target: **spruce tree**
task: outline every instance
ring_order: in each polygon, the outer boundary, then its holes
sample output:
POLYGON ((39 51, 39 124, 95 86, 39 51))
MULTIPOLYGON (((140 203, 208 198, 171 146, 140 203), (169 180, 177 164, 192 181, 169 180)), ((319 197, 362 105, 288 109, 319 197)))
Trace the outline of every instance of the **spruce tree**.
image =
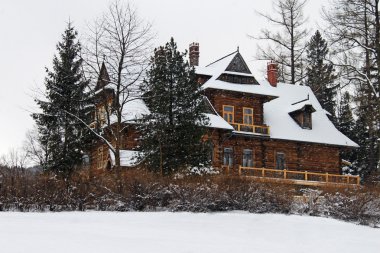
POLYGON ((141 132, 143 132, 141 143, 141 150, 144 155, 144 161, 148 168, 166 174, 185 168, 198 166, 207 165, 209 161, 209 150, 208 143, 203 140, 208 130, 203 126, 207 124, 207 120, 202 112, 204 108, 203 98, 200 86, 197 82, 194 68, 190 66, 188 62, 184 60, 186 53, 182 53, 177 50, 177 46, 173 38, 165 46, 155 49, 154 55, 151 59, 151 66, 147 73, 147 77, 141 88, 146 103, 150 110, 151 114, 145 116, 141 123, 141 132))
POLYGON ((344 134, 350 138, 355 138, 353 129, 354 125, 354 120, 351 106, 352 100, 351 95, 346 91, 342 96, 341 100, 340 101, 337 120, 338 122, 337 126, 340 131, 344 134))
POLYGON ((333 115, 335 115, 335 110, 336 104, 335 100, 336 94, 336 89, 334 86, 334 81, 337 79, 334 73, 334 69, 332 64, 326 62, 326 58, 328 54, 327 42, 323 39, 318 29, 315 34, 312 36, 307 48, 307 60, 306 79, 306 83, 312 90, 321 104, 323 108, 329 112, 333 115))
POLYGON ((355 111, 357 118, 355 125, 354 130, 356 137, 355 141, 359 144, 360 148, 356 152, 357 154, 356 161, 361 170, 361 174, 365 176, 376 170, 378 163, 379 152, 378 145, 377 136, 379 136, 379 128, 375 123, 379 115, 379 110, 374 97, 373 96, 371 91, 367 85, 363 84, 356 90, 356 95, 354 98, 356 105, 356 109, 355 111))
MULTIPOLYGON (((338 130, 351 139, 357 142, 357 134, 354 128, 356 124, 353 115, 351 106, 352 100, 351 95, 346 91, 342 96, 338 107, 337 122, 337 126, 338 130)), ((356 149, 341 150, 341 157, 348 161, 353 165, 346 167, 345 173, 354 174, 358 174, 358 169, 359 171, 357 160, 357 154, 358 150, 356 149)))
POLYGON ((44 168, 58 173, 63 176, 67 177, 81 162, 84 150, 89 140, 89 132, 87 128, 78 118, 86 122, 89 116, 89 100, 86 93, 86 89, 88 82, 84 77, 82 70, 82 60, 80 56, 81 46, 77 39, 77 34, 70 22, 62 36, 62 41, 57 44, 57 48, 58 54, 54 56, 52 70, 46 69, 47 75, 45 82, 46 94, 43 100, 35 99, 42 113, 36 113, 32 115, 38 125, 40 143, 46 148, 46 164, 44 164, 44 168))

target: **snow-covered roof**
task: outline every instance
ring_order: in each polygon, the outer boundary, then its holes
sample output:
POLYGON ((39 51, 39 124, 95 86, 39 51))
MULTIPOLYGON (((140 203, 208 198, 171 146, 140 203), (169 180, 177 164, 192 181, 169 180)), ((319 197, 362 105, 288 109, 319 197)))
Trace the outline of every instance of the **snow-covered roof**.
MULTIPOLYGON (((122 118, 123 122, 130 123, 135 123, 145 115, 150 113, 149 109, 143 100, 139 98, 137 98, 129 101, 124 105, 123 110, 122 118)), ((230 130, 235 129, 230 125, 219 115, 214 110, 214 113, 204 113, 208 120, 208 124, 207 127, 214 128, 230 130)), ((116 115, 111 115, 111 124, 117 121, 116 115)), ((213 106, 210 104, 211 108, 213 106)))
MULTIPOLYGON (((269 96, 275 99, 264 104, 264 123, 270 127, 270 138, 333 145, 339 146, 358 147, 358 145, 340 132, 335 127, 328 117, 329 113, 323 109, 311 89, 307 86, 303 86, 280 83, 274 88, 266 79, 258 80, 258 84, 243 84, 226 82, 221 80, 216 80, 223 74, 229 74, 252 77, 251 71, 245 71, 248 73, 232 72, 227 70, 231 63, 235 57, 242 57, 238 52, 234 52, 204 67, 196 67, 196 73, 202 75, 207 75, 211 77, 202 86, 203 89, 216 89, 269 96), (304 108, 306 106, 310 106, 316 111, 312 113, 312 129, 304 129, 298 125, 294 119, 288 114, 304 108)), ((255 132, 251 134, 257 135, 255 132)))
POLYGON ((224 120, 221 116, 213 114, 207 113, 205 114, 208 119, 208 123, 209 123, 208 127, 212 128, 223 129, 230 130, 234 130, 234 128, 224 120))
MULTIPOLYGON (((305 99, 307 100, 298 103, 294 103, 292 104, 288 107, 288 111, 289 113, 297 111, 302 110, 306 107, 309 106, 313 108, 314 109, 313 105, 312 104, 309 100, 309 98, 305 99)), ((309 94, 308 95, 309 97, 309 94)))
POLYGON ((208 89, 208 88, 224 90, 254 94, 261 95, 269 96, 273 97, 277 97, 277 92, 273 86, 267 85, 244 84, 229 83, 220 80, 216 80, 212 78, 206 82, 202 87, 204 89, 208 89))
MULTIPOLYGON (((140 98, 131 98, 126 102, 123 107, 122 114, 122 122, 131 123, 135 123, 145 115, 149 114, 150 112, 144 101, 140 98)), ((110 117, 110 124, 117 122, 117 115, 113 113, 110 117)))
POLYGON ((237 56, 239 52, 237 51, 235 52, 234 52, 206 66, 205 69, 206 70, 214 75, 216 73, 221 73, 225 71, 227 71, 226 70, 233 59, 237 56))
MULTIPOLYGON (((140 153, 139 151, 127 150, 120 150, 120 166, 125 167, 132 167, 138 165, 138 157, 140 153)), ((113 167, 115 164, 115 157, 114 153, 110 150, 109 149, 111 164, 113 167)))
POLYGON ((146 115, 150 113, 149 109, 145 103, 141 98, 137 98, 129 101, 124 105, 122 117, 124 122, 136 121, 137 119, 141 119, 143 115, 146 115))
POLYGON ((264 104, 264 120, 266 125, 270 126, 270 137, 274 139, 280 139, 307 142, 317 143, 341 146, 358 147, 358 145, 343 134, 338 130, 335 127, 328 117, 325 110, 321 106, 311 89, 307 86, 294 85, 290 84, 278 83, 277 90, 278 98, 264 104), (306 105, 311 105, 316 111, 312 115, 312 129, 302 129, 288 113, 306 105), (309 96, 308 100, 294 105, 293 104, 308 97, 309 96))
POLYGON ((228 71, 228 67, 235 57, 241 57, 238 51, 237 51, 210 64, 205 67, 194 67, 197 74, 210 76, 211 78, 203 84, 202 89, 216 89, 232 91, 248 93, 267 96, 276 97, 276 89, 270 85, 252 84, 247 84, 231 83, 220 80, 216 80, 223 74, 229 74, 255 78, 253 74, 247 73, 228 71))
MULTIPOLYGON (((120 98, 120 104, 123 104, 122 117, 122 122, 133 124, 135 123, 145 115, 150 114, 150 111, 146 104, 141 97, 140 91, 139 91, 138 87, 131 86, 127 87, 121 87, 129 91, 128 97, 123 97, 122 93, 120 98)), ((213 111, 205 114, 208 120, 208 124, 207 127, 220 129, 233 130, 234 128, 225 121, 216 111, 211 104, 207 97, 204 97, 206 102, 213 111)), ((116 85, 112 83, 108 83, 103 86, 98 88, 95 92, 95 96, 106 90, 116 91, 116 85)), ((117 120, 117 116, 114 112, 114 114, 110 115, 110 124, 114 124, 117 120)), ((102 66, 102 70, 103 74, 107 74, 105 78, 109 78, 107 70, 105 65, 103 62, 102 66)), ((229 63, 237 53, 234 53, 229 56, 230 60, 224 63, 229 63)), ((211 69, 219 65, 215 63, 211 69)), ((107 124, 105 123, 104 127, 107 127, 107 124)))

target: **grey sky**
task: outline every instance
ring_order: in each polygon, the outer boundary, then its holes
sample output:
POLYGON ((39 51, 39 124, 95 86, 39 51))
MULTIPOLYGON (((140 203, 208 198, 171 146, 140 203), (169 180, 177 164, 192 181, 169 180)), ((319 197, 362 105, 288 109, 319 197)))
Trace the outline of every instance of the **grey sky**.
MULTIPOLYGON (((25 132, 32 127, 34 122, 29 116, 35 107, 32 96, 35 88, 42 88, 45 74, 45 67, 50 67, 55 50, 56 44, 60 39, 69 17, 73 22, 82 37, 86 31, 86 26, 106 9, 109 1, 104 0, 0 0, 0 113, 1 117, 0 130, 0 154, 21 146, 25 136, 25 132)), ((136 0, 131 2, 138 8, 139 15, 152 23, 157 36, 156 45, 160 45, 169 40, 172 35, 175 39, 181 51, 187 48, 189 43, 195 41, 200 43, 200 65, 204 65, 233 51, 239 46, 242 53, 255 73, 260 73, 261 68, 252 60, 255 54, 256 42, 248 38, 246 34, 258 34, 261 27, 265 24, 264 20, 257 15, 254 11, 271 12, 271 1, 256 0, 136 0)), ((306 10, 306 15, 310 15, 309 25, 314 28, 319 18, 321 6, 329 0, 309 0, 306 10)))

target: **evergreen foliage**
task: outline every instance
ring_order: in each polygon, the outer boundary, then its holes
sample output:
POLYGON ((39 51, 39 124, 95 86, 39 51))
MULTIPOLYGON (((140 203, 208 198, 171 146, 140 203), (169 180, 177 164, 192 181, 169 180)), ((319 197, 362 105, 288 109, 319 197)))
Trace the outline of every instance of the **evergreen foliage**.
POLYGON ((380 46, 380 15, 379 0, 331 0, 331 8, 323 9, 323 17, 326 22, 325 34, 329 39, 334 63, 339 70, 341 79, 345 86, 349 86, 355 95, 354 100, 356 104, 355 110, 357 141, 360 146, 357 163, 363 169, 362 174, 369 174, 379 168, 380 114, 380 46))
POLYGON ((204 105, 204 99, 202 95, 200 86, 197 82, 194 68, 190 66, 188 62, 184 60, 186 53, 182 53, 177 50, 177 46, 173 38, 165 46, 155 49, 154 55, 151 59, 151 66, 147 73, 147 78, 141 88, 143 95, 145 101, 150 110, 151 114, 144 117, 140 129, 143 134, 141 138, 141 149, 144 155, 144 161, 148 168, 157 171, 161 171, 162 174, 169 174, 180 169, 207 165, 209 161, 209 147, 208 142, 203 140, 207 130, 204 126, 208 122, 203 113, 204 105))
MULTIPOLYGON (((337 122, 337 127, 341 132, 354 141, 358 142, 357 129, 355 129, 355 122, 351 106, 352 100, 351 95, 346 91, 342 96, 338 107, 337 122)), ((341 150, 341 158, 353 164, 350 166, 344 166, 344 173, 352 174, 357 175, 359 171, 357 160, 357 156, 358 152, 356 149, 341 150)))
POLYGON ((44 100, 35 99, 42 112, 43 113, 36 113, 32 115, 38 125, 39 140, 46 150, 46 163, 42 166, 47 170, 52 170, 64 176, 68 176, 81 162, 84 150, 89 140, 90 135, 89 131, 85 125, 77 120, 76 117, 86 121, 89 116, 89 99, 86 93, 86 89, 88 82, 85 78, 82 71, 82 60, 80 56, 81 46, 77 39, 77 33, 69 22, 68 26, 62 36, 62 41, 57 44, 58 55, 54 56, 53 61, 53 70, 46 69, 47 75, 45 79, 46 92, 44 100))
POLYGON ((350 137, 354 136, 354 132, 353 130, 354 124, 354 120, 351 106, 352 100, 351 95, 346 91, 343 95, 340 102, 338 113, 338 127, 341 132, 347 136, 350 137))
POLYGON ((336 101, 335 103, 336 91, 334 86, 334 82, 336 78, 334 74, 334 69, 332 63, 326 63, 326 58, 329 52, 328 50, 327 43, 323 38, 318 30, 317 30, 315 34, 312 36, 307 48, 307 61, 308 65, 306 71, 306 83, 312 90, 316 96, 323 108, 329 112, 333 115, 335 115, 336 101))
POLYGON ((378 159, 379 155, 378 150, 379 146, 378 145, 379 127, 375 124, 379 116, 379 108, 372 94, 367 85, 360 85, 354 98, 354 100, 357 106, 355 111, 356 113, 357 119, 355 123, 354 130, 356 137, 355 141, 360 145, 360 148, 356 150, 356 160, 355 162, 360 169, 361 173, 363 176, 367 175, 376 169, 378 163, 378 159))

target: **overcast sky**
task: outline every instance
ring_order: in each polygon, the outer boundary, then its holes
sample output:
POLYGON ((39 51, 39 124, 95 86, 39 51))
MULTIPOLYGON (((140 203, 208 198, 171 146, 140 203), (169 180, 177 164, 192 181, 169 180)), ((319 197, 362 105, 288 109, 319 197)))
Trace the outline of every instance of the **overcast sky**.
MULTIPOLYGON (((21 148, 27 130, 33 127, 33 121, 29 115, 36 107, 33 101, 33 95, 36 89, 44 88, 45 67, 50 67, 57 43, 60 39, 69 18, 73 21, 80 35, 84 36, 88 24, 105 11, 110 1, 106 0, 0 0, 0 120, 0 154, 6 153, 11 148, 21 148)), ((256 42, 248 37, 247 34, 257 35, 266 22, 254 12, 257 11, 271 13, 271 0, 136 0, 131 1, 138 10, 139 16, 152 23, 154 30, 157 34, 156 45, 162 45, 173 36, 177 42, 180 50, 185 50, 192 41, 200 42, 200 65, 204 65, 236 50, 237 46, 253 72, 257 75, 261 75, 262 68, 254 60, 256 49, 256 42)), ((328 0, 310 0, 304 12, 310 17, 309 26, 314 28, 318 24, 321 7, 327 4, 328 0)))

